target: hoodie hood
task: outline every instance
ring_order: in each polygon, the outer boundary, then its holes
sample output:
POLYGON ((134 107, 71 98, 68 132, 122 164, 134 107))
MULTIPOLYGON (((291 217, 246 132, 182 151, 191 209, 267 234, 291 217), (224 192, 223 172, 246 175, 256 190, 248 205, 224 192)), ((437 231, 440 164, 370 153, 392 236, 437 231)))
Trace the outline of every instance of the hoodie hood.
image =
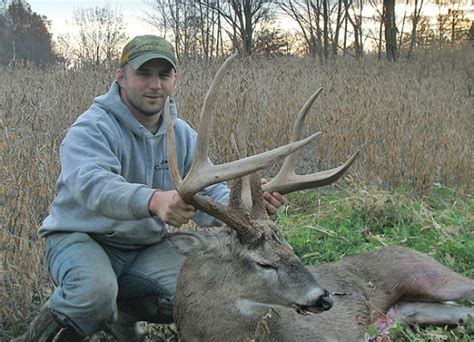
MULTIPOLYGON (((166 131, 166 126, 163 122, 163 120, 160 121, 160 125, 157 132, 153 134, 146 129, 135 117, 129 109, 123 102, 120 96, 120 87, 117 81, 115 80, 106 94, 96 97, 93 104, 99 106, 113 115, 123 124, 135 134, 138 136, 143 136, 144 134, 155 135, 163 135, 166 131)), ((171 98, 170 105, 171 114, 173 122, 175 122, 177 117, 177 111, 175 101, 171 98)))

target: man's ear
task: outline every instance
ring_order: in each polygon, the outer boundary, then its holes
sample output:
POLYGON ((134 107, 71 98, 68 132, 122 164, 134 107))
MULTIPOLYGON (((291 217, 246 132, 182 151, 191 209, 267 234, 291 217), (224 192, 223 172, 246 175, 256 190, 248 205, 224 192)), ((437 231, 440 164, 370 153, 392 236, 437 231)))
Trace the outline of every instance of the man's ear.
POLYGON ((176 92, 178 86, 181 79, 180 73, 179 75, 175 70, 175 78, 174 83, 175 81, 174 86, 174 92, 176 92))
POLYGON ((125 72, 123 68, 119 68, 116 73, 116 77, 115 77, 121 87, 125 86, 124 85, 125 77, 125 72))

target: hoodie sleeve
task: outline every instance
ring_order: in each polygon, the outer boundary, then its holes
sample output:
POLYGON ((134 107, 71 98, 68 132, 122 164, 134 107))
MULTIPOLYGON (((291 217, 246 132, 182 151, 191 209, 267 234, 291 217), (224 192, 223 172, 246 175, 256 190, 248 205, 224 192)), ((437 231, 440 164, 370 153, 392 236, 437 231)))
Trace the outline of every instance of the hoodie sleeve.
POLYGON ((121 164, 119 158, 117 138, 106 128, 93 120, 83 120, 78 122, 70 128, 60 148, 61 172, 61 181, 76 201, 80 204, 93 211, 112 219, 124 220, 137 219, 149 217, 148 203, 155 190, 142 184, 127 182, 121 174, 121 164))

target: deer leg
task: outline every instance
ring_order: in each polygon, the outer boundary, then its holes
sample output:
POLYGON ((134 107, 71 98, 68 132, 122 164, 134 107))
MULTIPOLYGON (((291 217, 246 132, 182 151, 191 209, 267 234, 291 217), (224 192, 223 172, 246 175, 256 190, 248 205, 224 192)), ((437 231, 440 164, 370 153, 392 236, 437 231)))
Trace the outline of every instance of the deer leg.
POLYGON ((459 305, 447 303, 437 303, 403 302, 392 307, 396 320, 399 320, 401 324, 408 325, 418 324, 419 325, 436 325, 440 326, 451 325, 455 325, 468 322, 469 316, 474 317, 474 307, 467 307, 459 305))
POLYGON ((392 299, 391 306, 400 300, 406 302, 439 302, 469 300, 474 300, 474 280, 468 278, 451 270, 438 262, 430 256, 406 248, 398 247, 389 247, 379 250, 369 257, 375 262, 367 264, 371 267, 368 270, 365 265, 361 264, 360 269, 372 274, 371 277, 377 280, 378 288, 382 288, 396 295, 392 299))
POLYGON ((407 289, 409 289, 405 294, 405 299, 413 299, 413 301, 425 301, 421 298, 426 298, 426 301, 432 301, 439 302, 451 301, 474 300, 474 280, 465 277, 432 260, 431 264, 427 262, 416 265, 412 268, 408 267, 405 272, 408 274, 405 279, 408 280, 407 289))

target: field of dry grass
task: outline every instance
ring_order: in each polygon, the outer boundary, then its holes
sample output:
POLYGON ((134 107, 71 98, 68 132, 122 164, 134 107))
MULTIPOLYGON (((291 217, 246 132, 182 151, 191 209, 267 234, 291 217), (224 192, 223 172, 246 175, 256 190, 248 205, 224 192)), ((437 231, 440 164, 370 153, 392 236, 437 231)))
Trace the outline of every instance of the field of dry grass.
MULTIPOLYGON (((338 60, 323 66, 309 59, 282 58, 241 60, 233 66, 220 91, 214 128, 215 139, 212 146, 212 157, 215 162, 227 160, 232 156, 229 135, 240 115, 249 115, 249 139, 257 152, 287 142, 296 114, 309 96, 322 85, 324 90, 315 104, 307 123, 307 132, 320 131, 324 133, 315 145, 304 149, 299 167, 303 171, 335 167, 362 144, 362 153, 350 171, 350 176, 366 186, 384 189, 407 187, 414 195, 429 192, 435 183, 468 190, 473 176, 474 88, 474 48, 460 50, 420 51, 413 60, 394 64, 377 61, 368 57, 361 60, 338 60), (242 91, 248 88, 246 106, 242 105, 242 91)), ((98 69, 78 70, 40 70, 33 67, 0 69, 0 124, 3 136, 0 141, 2 173, 1 193, 0 268, 0 338, 18 333, 46 299, 51 288, 44 266, 42 241, 37 239, 36 232, 48 211, 48 207, 54 195, 54 184, 59 171, 58 148, 66 129, 89 105, 94 97, 105 92, 109 87, 113 70, 98 69)), ((200 104, 218 65, 188 62, 181 67, 182 77, 177 96, 180 115, 197 127, 200 104)))

